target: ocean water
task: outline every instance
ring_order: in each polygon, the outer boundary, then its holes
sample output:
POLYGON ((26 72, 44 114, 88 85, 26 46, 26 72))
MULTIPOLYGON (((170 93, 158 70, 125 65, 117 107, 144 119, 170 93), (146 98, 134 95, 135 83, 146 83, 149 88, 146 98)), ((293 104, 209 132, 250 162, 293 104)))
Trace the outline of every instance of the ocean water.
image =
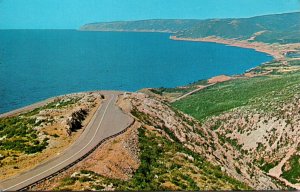
POLYGON ((83 32, 72 30, 0 30, 0 114, 54 96, 75 92, 95 90, 118 90, 135 91, 147 87, 174 87, 188 84, 203 79, 222 74, 230 75, 242 73, 246 70, 267 61, 272 60, 271 56, 248 49, 227 46, 214 43, 205 43, 169 40, 169 34, 159 33, 93 32, 83 32))

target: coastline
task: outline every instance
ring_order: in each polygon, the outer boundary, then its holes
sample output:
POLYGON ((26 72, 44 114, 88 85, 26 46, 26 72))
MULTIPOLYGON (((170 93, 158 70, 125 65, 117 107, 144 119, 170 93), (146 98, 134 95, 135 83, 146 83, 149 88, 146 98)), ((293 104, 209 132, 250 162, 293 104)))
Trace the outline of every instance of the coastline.
POLYGON ((37 102, 31 104, 15 109, 12 110, 7 112, 1 113, 0 114, 0 118, 4 118, 17 115, 21 114, 28 111, 33 110, 37 108, 41 107, 49 103, 54 101, 55 99, 59 97, 58 95, 57 97, 53 97, 37 102))
POLYGON ((171 40, 182 41, 204 42, 209 42, 223 44, 230 46, 245 48, 252 49, 259 52, 265 53, 272 56, 275 60, 285 60, 285 55, 289 52, 294 51, 292 50, 282 50, 278 49, 277 45, 270 45, 265 43, 255 42, 250 42, 246 40, 226 39, 221 38, 213 36, 211 36, 203 38, 182 38, 174 35, 169 37, 171 40))
POLYGON ((89 29, 79 28, 81 29, 77 29, 76 31, 85 32, 122 32, 143 33, 165 33, 172 34, 177 33, 169 30, 131 30, 115 29, 116 30, 108 29, 89 29))
POLYGON ((26 112, 30 111, 48 104, 55 101, 55 100, 60 98, 63 97, 73 96, 75 95, 89 93, 93 92, 97 92, 101 93, 101 91, 106 91, 104 90, 97 90, 93 91, 89 91, 77 92, 65 94, 60 95, 47 98, 43 100, 38 101, 28 105, 26 105, 22 107, 15 109, 2 113, 0 113, 0 118, 4 118, 12 116, 19 115, 26 112))

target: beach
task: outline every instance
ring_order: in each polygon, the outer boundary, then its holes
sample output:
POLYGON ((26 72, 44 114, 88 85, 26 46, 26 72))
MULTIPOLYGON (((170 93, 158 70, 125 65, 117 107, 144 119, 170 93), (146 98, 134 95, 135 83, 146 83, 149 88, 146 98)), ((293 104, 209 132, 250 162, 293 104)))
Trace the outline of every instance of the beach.
POLYGON ((270 44, 259 42, 251 42, 247 40, 227 39, 222 38, 214 36, 211 36, 203 38, 185 38, 174 36, 170 36, 170 39, 174 40, 187 41, 206 42, 210 42, 223 44, 237 47, 253 49, 259 52, 262 52, 271 55, 275 60, 284 61, 286 58, 287 53, 291 52, 295 52, 300 47, 300 43, 288 44, 270 44))

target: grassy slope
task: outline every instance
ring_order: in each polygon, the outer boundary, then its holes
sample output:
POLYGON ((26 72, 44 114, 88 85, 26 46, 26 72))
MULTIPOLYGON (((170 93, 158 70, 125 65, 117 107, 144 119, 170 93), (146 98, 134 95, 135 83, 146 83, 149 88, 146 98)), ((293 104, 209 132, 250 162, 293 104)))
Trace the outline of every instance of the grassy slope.
POLYGON ((201 121, 208 117, 220 114, 234 108, 247 105, 253 105, 257 104, 253 101, 261 98, 267 98, 271 99, 278 98, 286 99, 286 97, 292 96, 293 93, 288 94, 288 91, 281 95, 276 95, 276 93, 281 93, 282 90, 292 86, 300 83, 300 74, 298 73, 266 77, 259 77, 248 79, 238 79, 218 84, 210 87, 202 91, 197 93, 177 102, 173 103, 173 106, 190 115, 201 121))

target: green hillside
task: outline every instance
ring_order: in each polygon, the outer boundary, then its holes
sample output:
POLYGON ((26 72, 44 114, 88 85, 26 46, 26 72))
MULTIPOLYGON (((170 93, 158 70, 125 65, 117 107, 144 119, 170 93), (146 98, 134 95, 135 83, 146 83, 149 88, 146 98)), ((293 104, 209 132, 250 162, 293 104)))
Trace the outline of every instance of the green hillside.
POLYGON ((215 115, 218 115, 222 113, 238 107, 245 106, 254 106, 259 108, 265 104, 264 102, 269 102, 273 100, 277 101, 280 99, 285 100, 289 97, 294 96, 298 90, 290 88, 297 85, 300 83, 300 75, 298 71, 292 74, 290 73, 277 76, 273 76, 259 77, 247 79, 238 79, 217 84, 197 93, 194 94, 182 100, 179 100, 172 105, 184 112, 193 116, 197 119, 202 121, 208 117, 215 115), (262 99, 259 103, 255 100, 262 99), (276 95, 276 97, 274 93, 281 93, 276 95), (282 90, 286 91, 282 93, 282 90))
MULTIPOLYGON (((290 36, 291 33, 298 33, 300 28, 300 13, 290 13, 286 14, 272 15, 253 17, 251 18, 241 19, 230 19, 212 20, 204 21, 200 23, 196 26, 183 32, 179 32, 180 36, 187 37, 204 37, 213 35, 218 36, 225 38, 231 38, 248 39, 258 32, 264 32, 264 37, 271 37, 278 39, 286 38, 286 36, 290 36), (287 32, 290 34, 285 34, 287 32)), ((261 42, 267 40, 267 38, 260 38, 261 42)))
POLYGON ((262 42, 271 43, 277 42, 282 43, 291 43, 300 42, 300 12, 296 12, 294 13, 290 13, 260 16, 250 18, 230 19, 219 19, 197 20, 192 20, 186 19, 182 20, 178 19, 172 20, 166 19, 158 20, 124 21, 101 23, 95 23, 87 24, 81 27, 80 30, 97 31, 133 31, 172 32, 178 37, 193 38, 198 38, 210 36, 217 36, 225 38, 235 38, 245 40, 254 37, 254 40, 262 42))
POLYGON ((103 23, 95 23, 87 24, 81 27, 81 30, 108 31, 153 31, 160 32, 164 31, 169 32, 177 32, 182 31, 191 27, 192 26, 196 25, 201 21, 197 20, 177 20, 165 19, 167 20, 153 19, 155 20, 151 20, 129 21, 122 21, 103 23))

